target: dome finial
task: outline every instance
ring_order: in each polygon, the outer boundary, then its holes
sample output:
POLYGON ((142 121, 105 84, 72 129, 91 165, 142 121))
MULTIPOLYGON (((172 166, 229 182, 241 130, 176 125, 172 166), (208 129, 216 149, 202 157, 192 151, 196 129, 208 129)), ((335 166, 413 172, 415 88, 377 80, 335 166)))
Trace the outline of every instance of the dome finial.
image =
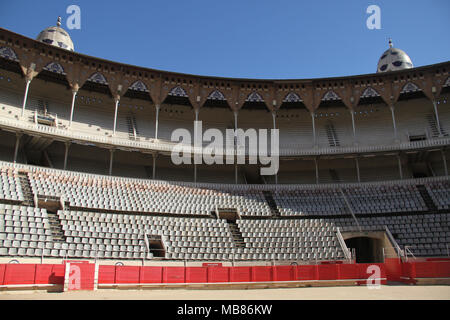
POLYGON ((389 38, 389 47, 392 48, 393 47, 393 43, 391 38, 389 38))
POLYGON ((61 25, 61 17, 59 16, 57 20, 57 26, 60 27, 61 25))

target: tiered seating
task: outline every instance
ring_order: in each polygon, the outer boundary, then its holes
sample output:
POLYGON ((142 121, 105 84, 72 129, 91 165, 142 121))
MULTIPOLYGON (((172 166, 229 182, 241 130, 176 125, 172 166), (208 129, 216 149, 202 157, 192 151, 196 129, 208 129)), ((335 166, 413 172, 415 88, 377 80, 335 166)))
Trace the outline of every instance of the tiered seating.
POLYGON ((59 211, 59 215, 66 238, 67 243, 62 246, 68 256, 91 258, 95 257, 104 258, 138 259, 146 256, 151 259, 152 255, 147 256, 144 239, 145 232, 149 239, 156 235, 161 237, 166 251, 165 257, 169 259, 185 259, 189 260, 202 259, 208 260, 227 259, 226 254, 232 252, 232 239, 226 224, 223 220, 145 216, 87 212, 59 211))
MULTIPOLYGON (((48 220, 46 209, 41 209, 15 205, 0 204, 0 256, 40 256, 43 254, 50 256, 54 243, 48 220)), ((57 252, 53 253, 58 256, 57 252)))
POLYGON ((427 208, 417 188, 413 185, 403 186, 398 185, 396 186, 387 186, 357 187, 347 188, 344 190, 352 208, 354 214, 371 214, 380 213, 403 212, 425 211, 427 208))
MULTIPOLYGON (((343 189, 345 195, 354 214, 371 214, 384 213, 403 212, 426 211, 427 208, 417 188, 413 185, 396 185, 394 186, 378 186, 350 187, 343 189)), ((298 216, 321 215, 326 216, 344 214, 351 214, 345 200, 339 189, 315 189, 309 190, 305 190, 281 191, 275 191, 274 195, 274 199, 282 216, 298 216)))
MULTIPOLYGON (((358 222, 364 230, 384 230, 384 226, 387 226, 402 249, 406 247, 416 256, 433 256, 448 255, 447 247, 450 242, 450 214, 427 214, 425 215, 412 215, 400 216, 378 217, 369 217, 358 218, 358 222)), ((351 217, 344 219, 334 219, 335 224, 343 229, 340 231, 344 231, 350 227, 355 227, 354 221, 351 217)))
POLYGON ((304 190, 282 191, 274 191, 274 199, 282 216, 293 216, 324 215, 332 215, 345 214, 347 210, 345 202, 338 190, 334 189, 319 189, 315 190, 304 190))
POLYGON ((244 191, 240 192, 209 189, 183 186, 172 184, 162 184, 139 180, 125 179, 113 179, 105 177, 90 175, 57 173, 53 172, 37 172, 28 173, 33 192, 38 195, 64 196, 65 201, 69 201, 71 207, 137 212, 165 213, 189 215, 209 215, 218 208, 237 208, 242 216, 270 216, 270 209, 261 192, 253 191, 244 191))
POLYGON ((443 209, 450 209, 450 182, 446 181, 441 182, 431 183, 430 183, 426 185, 427 190, 438 209, 442 210, 443 209))
POLYGON ((333 223, 323 219, 297 220, 243 220, 237 221, 247 247, 236 249, 236 258, 240 259, 259 260, 318 260, 341 259, 344 257, 342 250, 338 242, 336 234, 336 228, 333 223))
POLYGON ((10 168, 0 168, 0 199, 14 201, 23 201, 24 199, 20 182, 15 170, 10 168))

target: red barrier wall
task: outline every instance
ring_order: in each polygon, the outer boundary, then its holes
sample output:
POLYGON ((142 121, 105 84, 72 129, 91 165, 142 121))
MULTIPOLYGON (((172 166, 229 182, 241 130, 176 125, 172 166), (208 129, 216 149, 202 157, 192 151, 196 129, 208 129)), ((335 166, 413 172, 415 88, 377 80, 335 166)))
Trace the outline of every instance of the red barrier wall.
POLYGON ((208 267, 208 281, 209 283, 222 282, 228 282, 230 281, 229 272, 229 267, 208 267))
POLYGON ((2 264, 0 264, 0 285, 3 285, 4 276, 6 265, 2 264))
MULTIPOLYGON (((360 279, 359 284, 366 284, 368 277, 372 278, 374 271, 367 268, 376 264, 380 269, 380 277, 396 281, 400 280, 414 283, 416 278, 450 278, 450 261, 433 261, 401 263, 398 259, 389 259, 384 263, 362 264, 332 264, 288 266, 220 267, 150 267, 128 266, 99 266, 99 284, 144 283, 183 283, 256 282, 307 280, 321 280, 360 279)), ((0 267, 0 285, 51 284, 64 284, 65 265, 3 264, 0 267)), ((81 290, 93 290, 95 265, 83 263, 71 263, 70 282, 72 287, 77 283, 81 283, 81 290), (75 275, 78 271, 80 276, 75 275)), ((387 283, 384 279, 381 284, 387 283)))
POLYGON ((185 268, 183 267, 164 267, 163 270, 163 282, 166 283, 185 283, 185 268))
POLYGON ((35 274, 35 284, 64 284, 65 269, 65 265, 58 265, 55 264, 51 265, 36 265, 35 274))
POLYGON ((7 264, 5 269, 4 278, 4 285, 9 285, 30 284, 34 284, 35 277, 35 273, 36 265, 34 264, 7 264))
POLYGON ((273 280, 276 281, 290 281, 295 280, 294 273, 294 266, 274 266, 273 280))
POLYGON ((116 266, 115 269, 115 283, 120 283, 124 284, 129 283, 139 283, 140 279, 139 280, 140 274, 140 267, 138 266, 116 266))
POLYGON ((251 271, 251 267, 234 267, 230 269, 230 281, 233 282, 250 282, 251 280, 252 275, 251 271))
POLYGON ((323 264, 325 265, 320 265, 318 266, 319 276, 319 280, 330 280, 339 279, 338 272, 338 265, 336 264, 323 264))
POLYGON ((208 281, 208 275, 207 270, 209 270, 205 267, 187 267, 186 270, 186 282, 189 283, 207 283, 208 281))
POLYGON ((272 274, 272 267, 268 266, 256 266, 252 267, 252 281, 257 282, 273 281, 272 274))
POLYGON ((317 280, 318 275, 317 272, 318 266, 314 265, 299 265, 301 266, 297 266, 297 279, 295 280, 317 280))
POLYGON ((98 283, 101 284, 111 284, 115 283, 115 266, 111 265, 101 265, 99 266, 98 283))
POLYGON ((141 283, 162 283, 163 281, 163 267, 142 267, 141 270, 141 278, 140 276, 141 283))
POLYGON ((359 270, 358 265, 354 264, 341 264, 338 266, 339 270, 339 279, 359 279, 359 270))
MULTIPOLYGON (((69 290, 93 290, 94 288, 95 266, 95 264, 79 263, 71 263, 70 266, 70 271, 75 268, 80 271, 80 286, 74 289, 75 288, 70 288, 70 284, 69 286, 69 290)), ((69 275, 69 282, 70 280, 70 273, 69 275)))

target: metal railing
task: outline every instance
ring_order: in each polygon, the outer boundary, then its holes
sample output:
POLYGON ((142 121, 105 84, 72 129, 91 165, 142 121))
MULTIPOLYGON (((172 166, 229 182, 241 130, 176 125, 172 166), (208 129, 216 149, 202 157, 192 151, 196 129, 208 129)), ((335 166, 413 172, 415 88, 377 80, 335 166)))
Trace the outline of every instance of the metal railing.
POLYGON ((405 253, 404 250, 402 250, 395 239, 387 226, 386 225, 384 226, 385 230, 387 236, 397 253, 400 258, 401 258, 405 257, 405 253))
POLYGON ((340 231, 340 228, 338 227, 336 232, 338 240, 344 253, 345 258, 350 262, 352 261, 352 256, 351 252, 346 245, 345 240, 344 240, 342 235, 340 231))
POLYGON ((405 260, 408 261, 408 255, 411 255, 413 259, 417 259, 416 258, 412 252, 409 248, 411 247, 408 246, 403 247, 405 248, 404 253, 405 251, 405 260))

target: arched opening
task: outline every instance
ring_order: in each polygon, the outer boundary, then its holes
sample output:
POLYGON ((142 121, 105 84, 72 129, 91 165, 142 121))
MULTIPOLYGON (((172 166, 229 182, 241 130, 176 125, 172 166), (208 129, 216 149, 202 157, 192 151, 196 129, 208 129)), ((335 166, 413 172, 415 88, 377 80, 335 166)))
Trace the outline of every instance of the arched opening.
POLYGON ((355 253, 356 257, 356 263, 380 263, 384 262, 383 253, 383 249, 382 240, 374 238, 364 237, 356 237, 345 240, 346 245, 351 251, 355 253))

